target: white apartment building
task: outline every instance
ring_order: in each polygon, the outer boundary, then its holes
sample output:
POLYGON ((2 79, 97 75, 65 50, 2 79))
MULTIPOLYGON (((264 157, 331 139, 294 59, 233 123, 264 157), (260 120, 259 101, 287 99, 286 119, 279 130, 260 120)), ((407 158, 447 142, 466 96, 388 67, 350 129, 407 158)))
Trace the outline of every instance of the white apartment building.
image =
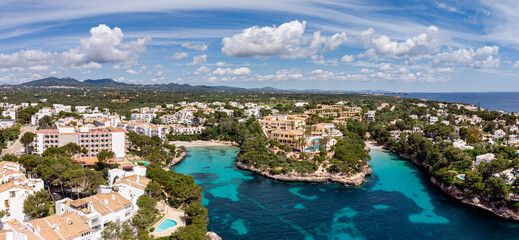
POLYGON ((111 120, 100 118, 98 118, 93 120, 93 124, 97 127, 109 127, 111 126, 110 121, 111 120))
POLYGON ((428 122, 430 123, 428 124, 433 124, 437 122, 438 122, 438 117, 430 116, 428 122))
POLYGON ((5 161, 1 161, 0 164, 0 181, 3 183, 7 183, 16 180, 20 180, 22 181, 27 179, 24 173, 22 173, 22 168, 20 164, 15 162, 5 161))
POLYGON ((249 102, 247 103, 246 103, 243 105, 247 108, 257 108, 257 103, 253 103, 249 102))
POLYGON ((453 146, 462 150, 463 150, 470 149, 468 150, 474 149, 474 147, 469 145, 466 145, 466 142, 460 139, 453 141, 453 146))
POLYGON ((76 113, 80 114, 88 112, 86 111, 91 107, 89 106, 75 106, 75 109, 76 113))
POLYGON ((56 113, 55 112, 53 109, 49 108, 42 108, 36 113, 32 116, 31 117, 31 125, 35 126, 38 125, 39 120, 45 116, 51 116, 56 113))
POLYGON ((234 110, 230 109, 226 109, 221 107, 217 109, 216 110, 216 111, 221 112, 223 112, 227 114, 227 116, 231 117, 234 116, 234 110))
POLYGON ((7 234, 5 239, 12 240, 59 240, 101 240, 101 230, 93 228, 88 221, 75 212, 71 212, 60 215, 52 215, 44 218, 36 219, 24 223, 14 219, 10 219, 2 220, 4 230, 7 234))
POLYGON ((504 131, 500 129, 499 129, 495 131, 493 137, 495 139, 499 139, 505 137, 506 135, 505 131, 504 131))
POLYGON ((148 122, 151 122, 156 116, 156 114, 154 113, 132 113, 131 116, 131 120, 140 120, 140 119, 144 120, 148 122))
POLYGON ((68 127, 60 127, 57 129, 40 129, 35 132, 35 139, 34 143, 36 148, 36 154, 42 154, 48 147, 60 147, 70 143, 74 143, 88 150, 88 154, 80 154, 80 160, 84 158, 96 158, 98 153, 103 150, 111 151, 115 153, 115 159, 122 159, 126 156, 128 145, 126 131, 120 128, 110 128, 68 127))
POLYGON ((18 163, 6 161, 2 161, 0 164, 0 176, 2 184, 0 186, 0 210, 5 212, 4 218, 14 218, 24 222, 25 216, 23 212, 23 205, 26 198, 30 195, 44 188, 43 180, 39 179, 27 179, 24 173, 20 172, 23 170, 20 164, 18 163))
POLYGON ((114 183, 116 180, 124 178, 130 176, 137 175, 143 177, 146 175, 146 167, 138 165, 129 162, 125 162, 127 163, 122 164, 115 169, 108 170, 108 185, 111 187, 114 183))
POLYGON ((15 119, 0 119, 0 129, 3 129, 13 127, 15 123, 15 119))
POLYGON ((179 125, 176 125, 172 127, 171 133, 175 135, 185 135, 200 134, 207 128, 205 127, 187 127, 179 125))
MULTIPOLYGON (((97 233, 97 231, 102 231, 107 224, 111 222, 125 222, 130 220, 133 216, 133 206, 131 202, 118 193, 112 192, 114 193, 101 193, 88 197, 74 200, 67 198, 60 200, 56 202, 56 214, 59 215, 70 213, 75 213, 91 228, 91 232, 97 233)), ((84 239, 100 239, 98 238, 81 238, 84 239)))
POLYGON ((187 119, 192 119, 194 116, 192 111, 189 111, 185 109, 182 110, 177 112, 173 115, 176 117, 178 122, 182 122, 187 119))
POLYGON ((136 203, 139 197, 145 194, 145 190, 147 186, 151 181, 151 180, 145 177, 138 175, 133 175, 125 177, 116 180, 114 184, 112 189, 128 200, 133 203, 135 213, 138 209, 138 207, 136 203))
POLYGON ((12 217, 20 221, 24 221, 26 217, 23 211, 24 203, 28 196, 33 194, 45 188, 44 187, 43 180, 39 179, 26 179, 22 181, 21 180, 13 181, 0 185, 0 211, 4 211, 6 218, 12 217))
POLYGON ((144 135, 150 137, 157 136, 161 138, 165 138, 167 134, 169 129, 167 126, 161 125, 154 125, 156 124, 137 122, 131 121, 129 122, 120 122, 117 126, 124 129, 129 132, 134 132, 140 135, 144 135))
POLYGON ((67 112, 72 112, 72 106, 68 105, 58 104, 53 104, 53 108, 54 108, 56 113, 58 113, 62 111, 67 112))
POLYGON ((10 117, 10 119, 14 119, 12 120, 16 119, 17 115, 17 111, 15 110, 9 109, 11 110, 6 110, 2 112, 2 116, 5 117, 10 117))
POLYGON ((250 109, 245 109, 244 111, 244 115, 249 117, 253 116, 257 118, 260 117, 260 113, 259 109, 255 108, 248 108, 250 109))
POLYGON ((367 122, 371 122, 375 121, 375 116, 376 112, 374 111, 369 111, 364 114, 364 118, 367 122))
POLYGON ((119 116, 117 115, 113 115, 111 116, 105 116, 96 118, 92 121, 95 126, 100 127, 117 127, 120 122, 121 121, 119 116))
POLYGON ((496 159, 496 156, 492 153, 486 153, 488 154, 479 155, 476 157, 476 161, 475 161, 474 165, 477 166, 482 162, 486 162, 488 163, 496 159))
POLYGON ((165 124, 169 124, 176 123, 177 121, 177 117, 174 115, 162 115, 160 118, 162 123, 165 124))
POLYGON ((389 104, 387 103, 382 103, 381 105, 377 107, 377 110, 381 110, 384 109, 384 108, 389 106, 389 104))

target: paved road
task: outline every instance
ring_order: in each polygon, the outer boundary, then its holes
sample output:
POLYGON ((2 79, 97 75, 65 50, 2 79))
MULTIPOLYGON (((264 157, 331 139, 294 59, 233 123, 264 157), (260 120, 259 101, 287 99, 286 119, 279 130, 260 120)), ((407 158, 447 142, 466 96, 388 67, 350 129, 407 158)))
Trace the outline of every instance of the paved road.
MULTIPOLYGON (((3 150, 2 153, 3 154, 12 154, 21 153, 24 148, 23 144, 19 141, 20 138, 19 138, 8 148, 3 150)), ((35 132, 37 128, 37 126, 23 126, 21 129, 20 137, 26 132, 35 132)))

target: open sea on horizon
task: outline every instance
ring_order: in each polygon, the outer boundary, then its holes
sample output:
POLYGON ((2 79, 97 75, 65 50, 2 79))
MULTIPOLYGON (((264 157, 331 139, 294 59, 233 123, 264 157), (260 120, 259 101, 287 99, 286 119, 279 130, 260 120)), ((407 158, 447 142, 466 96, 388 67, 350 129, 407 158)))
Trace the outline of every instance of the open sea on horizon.
POLYGON ((464 103, 478 105, 479 103, 482 108, 490 110, 499 110, 509 112, 519 112, 519 92, 454 92, 452 93, 412 93, 409 95, 400 95, 400 97, 409 98, 417 98, 429 100, 450 102, 457 103, 464 103))

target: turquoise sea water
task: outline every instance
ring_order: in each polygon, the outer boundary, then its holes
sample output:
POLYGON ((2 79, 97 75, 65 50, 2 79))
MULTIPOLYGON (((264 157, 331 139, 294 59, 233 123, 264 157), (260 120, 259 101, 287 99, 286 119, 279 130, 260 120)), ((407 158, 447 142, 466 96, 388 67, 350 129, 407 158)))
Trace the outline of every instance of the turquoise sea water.
POLYGON ((239 149, 235 147, 201 147, 188 149, 188 156, 172 170, 195 176, 196 182, 204 188, 204 204, 209 210, 209 230, 217 232, 224 239, 432 239, 519 239, 519 224, 500 219, 485 211, 459 203, 446 196, 429 182, 425 174, 420 171, 411 163, 400 159, 387 151, 375 150, 371 152, 373 175, 368 182, 358 187, 349 187, 333 184, 290 183, 271 180, 237 168, 235 164, 235 158, 239 149))

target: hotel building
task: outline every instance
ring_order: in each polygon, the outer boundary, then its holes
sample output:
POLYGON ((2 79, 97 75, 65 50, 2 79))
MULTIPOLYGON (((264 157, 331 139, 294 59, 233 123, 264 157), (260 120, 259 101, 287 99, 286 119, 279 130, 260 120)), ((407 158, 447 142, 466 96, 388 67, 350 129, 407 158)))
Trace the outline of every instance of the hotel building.
POLYGON ((87 154, 80 154, 79 159, 89 158, 96 158, 98 153, 104 150, 115 152, 115 159, 122 159, 126 156, 128 145, 126 131, 120 128, 112 128, 64 127, 58 127, 58 129, 40 129, 35 132, 35 140, 34 142, 37 154, 42 154, 48 147, 61 147, 69 143, 74 143, 88 150, 87 154))
POLYGON ((305 119, 306 118, 295 115, 274 115, 270 116, 266 116, 259 120, 258 120, 261 126, 265 131, 276 130, 291 130, 302 129, 305 124, 305 119))

